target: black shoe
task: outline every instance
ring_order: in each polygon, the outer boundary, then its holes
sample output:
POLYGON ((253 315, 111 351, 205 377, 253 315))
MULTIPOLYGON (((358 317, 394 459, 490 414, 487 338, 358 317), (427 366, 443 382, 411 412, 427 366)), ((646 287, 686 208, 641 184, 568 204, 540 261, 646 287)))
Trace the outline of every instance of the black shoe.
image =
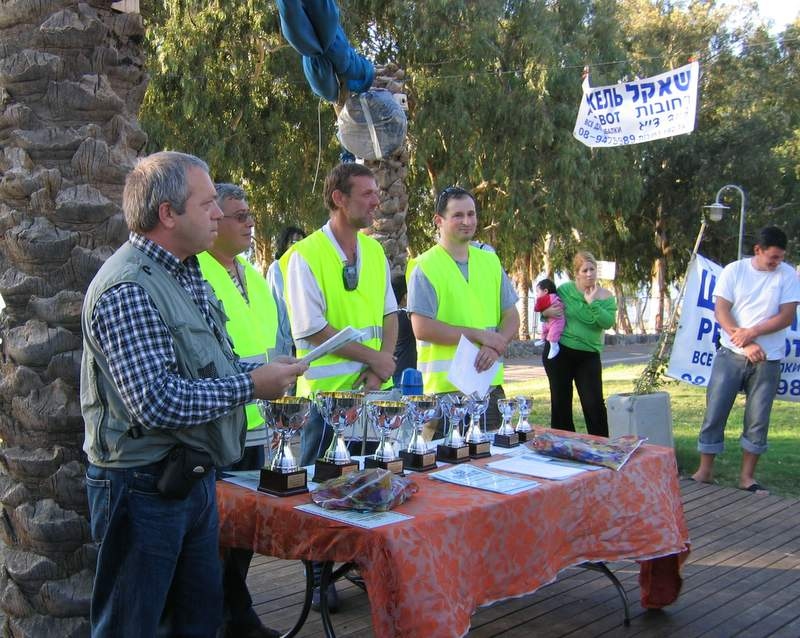
POLYGON ((225 629, 224 638, 279 638, 284 634, 260 624, 244 627, 228 624, 225 629))
MULTIPOLYGON (((334 584, 329 584, 326 593, 326 600, 329 613, 334 613, 338 611, 339 601, 337 592, 334 584)), ((311 606, 312 610, 319 612, 320 610, 320 587, 314 587, 312 594, 312 601, 311 606)))

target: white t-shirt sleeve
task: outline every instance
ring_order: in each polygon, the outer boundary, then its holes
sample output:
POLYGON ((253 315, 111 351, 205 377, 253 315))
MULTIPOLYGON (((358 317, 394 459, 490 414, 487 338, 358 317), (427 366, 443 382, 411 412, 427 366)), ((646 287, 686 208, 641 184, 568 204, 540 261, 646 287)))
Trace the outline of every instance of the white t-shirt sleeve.
POLYGON ((398 306, 396 298, 391 283, 391 272, 388 260, 385 260, 386 284, 386 290, 384 304, 384 316, 397 312, 398 306))

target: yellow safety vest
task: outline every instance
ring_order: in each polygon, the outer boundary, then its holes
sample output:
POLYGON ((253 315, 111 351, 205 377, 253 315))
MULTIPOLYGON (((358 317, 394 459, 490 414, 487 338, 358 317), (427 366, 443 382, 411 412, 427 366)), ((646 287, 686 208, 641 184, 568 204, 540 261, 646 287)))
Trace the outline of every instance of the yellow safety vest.
MULTIPOLYGON (((203 276, 209 283, 220 301, 227 316, 226 329, 233 343, 234 351, 241 360, 247 362, 264 363, 271 350, 275 348, 278 325, 277 309, 274 298, 266 281, 251 264, 241 257, 236 257, 236 261, 243 267, 248 300, 244 298, 226 269, 208 251, 197 255, 203 276)), ((248 430, 256 429, 264 423, 255 401, 245 406, 248 430)))
MULTIPOLYGON (((358 236, 359 258, 359 281, 355 290, 349 291, 345 289, 343 279, 343 262, 335 247, 322 230, 318 230, 294 245, 293 249, 306 261, 321 291, 326 303, 325 318, 330 325, 338 330, 349 325, 361 331, 360 344, 378 351, 381 347, 383 334, 384 304, 386 292, 386 259, 381 243, 359 231, 358 236)), ((317 391, 350 390, 366 366, 362 363, 333 354, 328 354, 311 363, 308 371, 297 381, 297 396, 308 396, 317 391)), ((314 347, 308 340, 295 338, 297 357, 302 358, 314 347)), ((293 310, 287 300, 287 308, 291 318, 293 310)), ((287 279, 284 286, 286 291, 290 283, 287 279)))
MULTIPOLYGON (((458 265, 444 248, 438 244, 408 263, 407 274, 409 280, 415 268, 419 267, 430 282, 437 296, 438 304, 436 319, 450 325, 479 329, 497 330, 501 319, 501 307, 502 267, 496 254, 469 245, 468 260, 468 282, 464 277, 458 265)), ((447 380, 447 374, 456 351, 457 345, 446 345, 417 340, 418 362, 417 367, 422 372, 424 392, 437 393, 457 391, 454 385, 447 380)), ((503 363, 490 384, 499 386, 503 381, 503 363)))

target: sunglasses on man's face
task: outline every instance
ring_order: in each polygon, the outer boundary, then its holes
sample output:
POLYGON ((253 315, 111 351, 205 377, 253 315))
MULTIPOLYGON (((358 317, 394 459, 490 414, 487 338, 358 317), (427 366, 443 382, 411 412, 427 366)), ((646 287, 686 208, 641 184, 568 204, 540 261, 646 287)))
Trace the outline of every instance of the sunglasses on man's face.
POLYGON ((253 213, 249 211, 239 212, 234 214, 226 215, 222 216, 229 219, 235 219, 239 223, 245 223, 250 221, 254 219, 253 213))
POLYGON ((450 198, 458 193, 463 193, 463 190, 457 187, 451 186, 441 191, 436 201, 435 210, 438 211, 444 211, 450 198))
POLYGON ((343 283, 346 291, 353 291, 358 287, 359 279, 357 265, 355 264, 349 264, 345 263, 343 267, 343 271, 342 275, 343 279, 343 283))

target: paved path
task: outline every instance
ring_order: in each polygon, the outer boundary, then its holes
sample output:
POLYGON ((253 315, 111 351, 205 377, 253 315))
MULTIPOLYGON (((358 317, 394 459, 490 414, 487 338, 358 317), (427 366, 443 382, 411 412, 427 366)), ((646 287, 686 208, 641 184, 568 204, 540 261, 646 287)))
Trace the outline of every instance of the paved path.
MULTIPOLYGON (((606 346, 601 356, 604 367, 622 364, 642 364, 648 360, 657 344, 652 342, 643 344, 617 345, 606 346)), ((508 359, 506 362, 505 381, 517 381, 546 376, 541 360, 541 355, 533 357, 508 359)))

